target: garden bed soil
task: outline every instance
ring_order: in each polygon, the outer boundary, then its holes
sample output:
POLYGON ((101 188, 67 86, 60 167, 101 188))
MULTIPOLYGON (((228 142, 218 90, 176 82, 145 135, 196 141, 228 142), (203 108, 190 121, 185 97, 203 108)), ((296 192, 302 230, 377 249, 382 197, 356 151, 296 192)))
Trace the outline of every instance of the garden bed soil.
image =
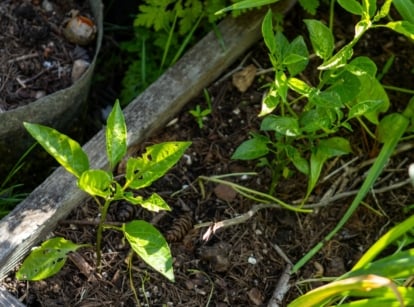
MULTIPOLYGON (((228 72, 207 88, 212 98, 212 113, 205 118, 202 129, 188 112, 197 106, 206 107, 206 101, 202 95, 192 100, 166 128, 156 133, 134 150, 138 155, 148 145, 167 141, 190 140, 193 144, 174 169, 143 193, 156 192, 163 196, 174 210, 168 213, 154 214, 119 203, 112 206, 109 219, 116 223, 135 218, 150 221, 166 235, 169 241, 174 259, 175 283, 171 283, 152 270, 136 257, 129 258, 129 247, 118 233, 106 231, 104 236, 103 257, 103 271, 99 274, 94 271, 95 255, 93 249, 83 249, 71 257, 60 273, 44 281, 34 282, 18 282, 12 273, 1 284, 28 306, 266 306, 289 262, 295 263, 333 228, 346 211, 366 172, 376 155, 380 145, 365 135, 362 128, 354 126, 354 132, 342 135, 351 140, 354 154, 329 161, 309 202, 316 204, 334 187, 339 186, 333 195, 311 214, 298 214, 280 209, 262 209, 243 223, 220 229, 206 237, 207 228, 193 228, 197 224, 233 218, 249 211, 256 204, 244 198, 225 186, 204 182, 202 187, 196 179, 200 176, 208 176, 255 171, 259 174, 233 177, 229 180, 266 193, 270 184, 270 173, 253 162, 249 163, 231 160, 230 156, 238 145, 248 138, 250 132, 257 131, 260 124, 258 117, 265 84, 272 81, 273 73, 264 73, 269 66, 265 45, 258 43, 228 72), (235 71, 252 64, 258 69, 253 84, 243 94, 236 89, 232 81, 235 71), (132 263, 132 271, 128 271, 128 258, 132 263), (357 157, 347 168, 342 166, 357 157)), ((408 165, 414 161, 413 145, 405 142, 395 154, 371 193, 340 232, 306 265, 290 279, 290 289, 284 297, 283 306, 308 290, 322 284, 318 282, 298 284, 302 280, 327 276, 338 276, 349 270, 367 248, 391 227, 408 216, 407 209, 414 201, 411 185, 399 182, 406 182, 408 165)), ((356 54, 369 56, 376 62, 380 70, 391 55, 395 55, 394 64, 382 80, 383 84, 412 88, 414 60, 409 41, 389 31, 371 31, 356 47, 356 54)), ((94 203, 90 200, 72 212, 53 232, 53 236, 61 236, 79 243, 95 242, 98 212, 94 203)), ((278 183, 276 190, 277 197, 288 203, 298 203, 306 190, 306 178, 298 173, 278 183)), ((285 31, 290 40, 299 34, 307 35, 302 20, 307 15, 297 6, 285 19, 285 31)), ((353 34, 353 25, 356 21, 343 12, 336 17, 335 28, 336 37, 349 41, 353 34)), ((389 90, 390 100, 396 110, 403 109, 411 97, 389 90)), ((311 82, 318 77, 314 72, 318 63, 314 59, 304 75, 311 82)), ((317 17, 326 20, 327 10, 317 17)))

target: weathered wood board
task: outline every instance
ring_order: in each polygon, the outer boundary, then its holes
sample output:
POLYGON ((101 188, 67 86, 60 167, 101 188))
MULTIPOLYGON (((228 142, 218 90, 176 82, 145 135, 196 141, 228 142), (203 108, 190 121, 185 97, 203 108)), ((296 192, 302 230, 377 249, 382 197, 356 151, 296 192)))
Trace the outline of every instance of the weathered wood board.
MULTIPOLYGON (((214 33, 210 33, 180 59, 173 67, 169 69, 154 83, 131 103, 124 111, 128 129, 128 147, 132 148, 141 142, 157 129, 165 125, 188 101, 199 93, 202 89, 210 84, 228 67, 260 38, 260 29, 263 12, 254 11, 236 18, 228 18, 221 22, 218 28, 221 35, 222 44, 214 33), (225 49, 221 48, 224 42, 225 49)), ((58 222, 68 215, 70 211, 87 199, 87 195, 78 189, 74 177, 62 168, 59 168, 51 175, 8 215, 0 221, 0 281, 20 262, 30 249, 52 231, 58 222)), ((90 159, 91 167, 107 169, 109 165, 105 155, 105 148, 104 131, 100 131, 83 147, 90 159)), ((7 293, 2 293, 0 297, 0 306, 14 306, 12 301, 6 301, 7 293)), ((279 10, 284 13, 290 8, 285 5, 279 10)), ((5 290, 0 289, 0 294, 5 290)))

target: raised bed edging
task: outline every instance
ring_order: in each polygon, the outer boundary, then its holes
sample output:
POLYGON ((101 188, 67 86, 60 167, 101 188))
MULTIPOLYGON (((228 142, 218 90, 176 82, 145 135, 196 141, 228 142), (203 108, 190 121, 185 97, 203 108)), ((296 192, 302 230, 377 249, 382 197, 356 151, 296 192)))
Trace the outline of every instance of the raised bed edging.
MULTIPOLYGON (((166 124, 190 99, 194 97, 205 87, 212 83, 228 67, 260 38, 260 28, 263 15, 263 11, 253 11, 236 18, 227 18, 219 24, 220 38, 225 45, 224 51, 219 40, 212 31, 181 58, 176 64, 165 72, 161 77, 139 96, 131 102, 124 112, 128 129, 128 142, 129 154, 133 154, 135 147, 157 129, 166 124)), ((75 178, 60 166, 21 203, 8 215, 0 221, 0 281, 19 263, 32 247, 47 236, 61 219, 65 218, 75 207, 87 199, 88 195, 77 188, 75 178)), ((100 130, 83 148, 88 155, 93 168, 108 169, 109 164, 105 156, 105 138, 104 131, 100 130)), ((0 287, 0 306, 13 306, 13 298, 6 299, 12 295, 0 287)), ((284 13, 292 7, 284 5, 278 10, 284 13)))

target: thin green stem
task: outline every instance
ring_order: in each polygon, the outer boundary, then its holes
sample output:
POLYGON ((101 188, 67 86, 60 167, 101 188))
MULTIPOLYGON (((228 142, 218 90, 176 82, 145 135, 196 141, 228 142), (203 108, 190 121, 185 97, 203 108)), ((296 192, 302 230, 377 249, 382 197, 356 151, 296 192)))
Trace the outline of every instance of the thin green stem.
POLYGON ((98 226, 97 233, 96 254, 97 252, 97 267, 100 272, 101 269, 101 253, 102 235, 104 227, 104 223, 106 219, 107 213, 112 200, 113 199, 106 199, 105 202, 101 211, 101 215, 98 226))
POLYGON ((414 90, 404 88, 388 85, 382 85, 385 89, 409 94, 414 95, 414 90))

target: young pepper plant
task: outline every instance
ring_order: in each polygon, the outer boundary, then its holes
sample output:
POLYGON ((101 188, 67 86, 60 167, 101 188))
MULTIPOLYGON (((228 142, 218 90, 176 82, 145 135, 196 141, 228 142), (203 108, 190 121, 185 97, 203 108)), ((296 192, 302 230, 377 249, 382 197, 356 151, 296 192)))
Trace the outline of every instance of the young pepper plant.
MULTIPOLYGON (((140 157, 135 158, 131 157, 127 160, 124 184, 120 184, 114 177, 111 171, 90 168, 88 156, 77 142, 52 128, 32 123, 23 123, 26 129, 50 155, 54 157, 65 169, 76 177, 78 187, 92 196, 98 204, 101 213, 97 231, 97 238, 96 249, 98 270, 101 264, 101 256, 102 234, 104 229, 114 229, 122 232, 135 252, 149 265, 170 280, 174 281, 171 252, 164 237, 156 228, 146 221, 135 220, 118 227, 105 224, 107 213, 111 203, 118 200, 125 200, 134 205, 139 205, 150 211, 170 210, 168 204, 156 193, 145 199, 141 196, 137 196, 131 191, 141 189, 149 186, 156 180, 160 178, 179 160, 191 143, 187 142, 167 142, 147 147, 145 153, 140 157)), ((23 263, 16 275, 17 279, 38 280, 48 277, 58 272, 66 260, 67 254, 86 245, 79 245, 62 238, 54 238, 43 243, 41 247, 35 249, 23 263)), ((127 149, 127 130, 125 120, 118 101, 117 100, 107 120, 106 135, 106 154, 110 164, 111 170, 119 163, 126 153, 127 149)))

